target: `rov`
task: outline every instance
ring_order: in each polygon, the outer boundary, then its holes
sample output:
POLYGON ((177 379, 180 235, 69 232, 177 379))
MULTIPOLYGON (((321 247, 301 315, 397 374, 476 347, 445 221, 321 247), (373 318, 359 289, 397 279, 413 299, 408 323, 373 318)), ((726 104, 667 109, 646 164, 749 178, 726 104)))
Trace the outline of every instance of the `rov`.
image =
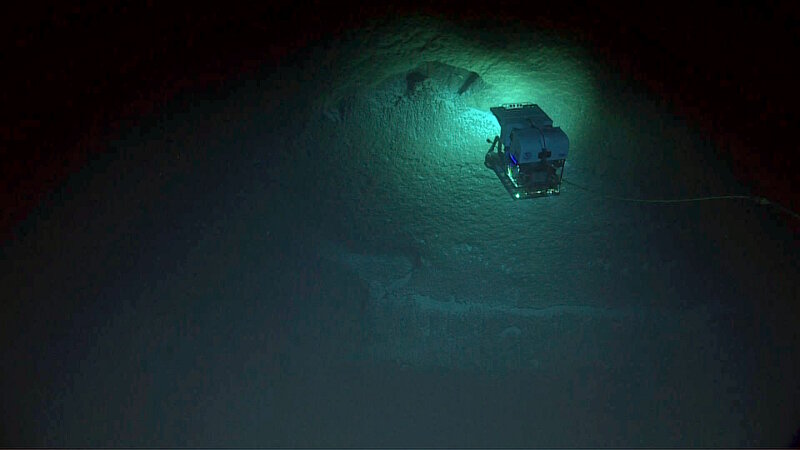
POLYGON ((558 127, 552 127, 552 121, 538 105, 527 103, 517 103, 490 108, 501 126, 501 135, 495 137, 494 141, 487 140, 491 145, 485 157, 485 166, 494 171, 513 199, 537 198, 559 194, 569 145, 568 136, 558 127))

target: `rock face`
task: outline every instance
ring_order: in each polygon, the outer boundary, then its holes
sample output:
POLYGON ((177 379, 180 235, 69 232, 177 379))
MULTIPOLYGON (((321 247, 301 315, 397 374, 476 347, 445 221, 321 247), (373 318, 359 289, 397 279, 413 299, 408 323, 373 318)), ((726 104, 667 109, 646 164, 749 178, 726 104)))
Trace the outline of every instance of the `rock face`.
POLYGON ((502 331, 500 334, 501 339, 506 340, 514 340, 519 339, 522 334, 522 332, 518 327, 514 326, 510 326, 502 331))
MULTIPOLYGON (((536 30, 499 31, 496 36, 454 28, 434 20, 396 20, 389 28, 364 30, 315 51, 305 67, 284 68, 224 101, 186 103, 147 130, 133 131, 90 177, 76 176, 23 244, 5 252, 0 297, 26 309, 0 324, 0 334, 10 342, 8 376, 2 379, 0 409, 12 431, 20 411, 47 447, 82 444, 58 439, 100 429, 97 440, 86 446, 158 436, 161 430, 184 430, 167 443, 191 443, 191 436, 250 435, 263 446, 333 445, 324 438, 344 435, 341 446, 352 445, 366 430, 381 438, 414 434, 424 421, 433 437, 461 435, 475 424, 503 423, 493 437, 533 436, 519 445, 569 446, 569 440, 539 441, 538 431, 561 432, 581 439, 574 446, 596 445, 598 433, 648 445, 743 445, 737 434, 779 436, 788 419, 798 417, 795 241, 774 239, 782 234, 771 224, 767 234, 756 229, 762 213, 732 204, 662 206, 606 201, 603 195, 656 198, 726 192, 716 159, 674 112, 653 102, 615 72, 599 65, 580 45, 536 30), (487 108, 504 102, 535 101, 569 134, 571 148, 565 177, 574 182, 557 197, 514 203, 482 161, 499 125, 487 108), (453 385, 449 373, 471 380, 464 391, 483 393, 470 403, 483 415, 441 413, 464 398, 462 390, 419 407, 437 393, 453 385), (302 439, 315 424, 320 441, 259 441, 265 423, 275 428, 266 434, 302 439), (764 302, 729 315, 723 304, 750 302, 747 295, 764 302), (503 392, 484 383, 524 380, 503 392), (741 424, 780 424, 770 430, 742 430, 741 424), (657 429, 663 439, 633 439, 657 429), (430 382, 429 374, 446 374, 441 384, 430 382), (372 372, 372 389, 365 389, 364 372, 372 372), (391 387, 399 367, 407 378, 391 387), (244 432, 233 423, 248 419, 244 432)), ((130 440, 146 447, 165 443, 130 440)), ((365 447, 394 441, 363 441, 365 447)))
MULTIPOLYGON (((416 280, 436 299, 475 297, 473 301, 536 308, 562 303, 565 297, 590 306, 630 306, 644 301, 668 303, 678 294, 687 302, 702 302, 702 295, 677 288, 674 280, 688 276, 665 263, 676 258, 673 242, 681 227, 671 216, 650 222, 647 210, 638 205, 602 201, 602 197, 566 185, 560 197, 512 203, 494 174, 483 165, 488 139, 499 133, 499 125, 487 108, 506 102, 532 101, 540 105, 569 136, 571 146, 566 178, 599 194, 635 196, 646 179, 651 191, 637 193, 663 197, 686 191, 682 185, 700 164, 695 156, 711 151, 661 106, 637 93, 585 53, 579 44, 527 29, 508 46, 495 47, 497 36, 480 36, 431 19, 397 21, 330 44, 321 55, 324 66, 311 57, 307 73, 312 90, 306 115, 295 120, 306 128, 292 136, 292 165, 282 172, 289 180, 313 180, 313 188, 300 188, 302 201, 321 206, 309 215, 340 242, 359 242, 364 252, 397 254, 391 247, 404 240, 423 249, 410 259, 413 267, 435 266, 437 271, 419 271, 416 280), (664 161, 681 161, 679 169, 664 161)), ((713 175, 719 168, 702 165, 710 175, 706 188, 723 190, 713 175)), ((371 289, 382 297, 392 281, 379 279, 371 289)))
POLYGON ((679 319, 671 315, 654 310, 625 308, 611 309, 580 305, 575 302, 540 308, 522 308, 502 303, 491 303, 477 297, 455 297, 439 298, 423 293, 424 287, 416 278, 424 279, 423 271, 436 269, 414 268, 408 258, 399 256, 358 254, 334 243, 324 243, 325 258, 350 270, 369 287, 369 303, 364 310, 363 324, 365 337, 360 347, 351 356, 357 360, 390 361, 417 368, 436 367, 491 373, 513 370, 560 370, 599 364, 608 367, 621 363, 611 348, 598 346, 597 340, 624 342, 634 334, 658 322, 664 328, 675 325, 679 319))

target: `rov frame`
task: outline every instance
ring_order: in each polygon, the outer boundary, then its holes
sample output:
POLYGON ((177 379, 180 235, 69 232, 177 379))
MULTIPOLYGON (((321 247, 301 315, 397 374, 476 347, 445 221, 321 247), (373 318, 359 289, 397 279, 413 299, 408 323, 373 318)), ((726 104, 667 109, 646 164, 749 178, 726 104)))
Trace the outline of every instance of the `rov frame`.
POLYGON ((491 144, 484 161, 487 168, 493 170, 513 199, 525 199, 559 195, 564 172, 569 143, 566 135, 560 128, 552 126, 552 121, 537 105, 530 103, 517 103, 490 108, 501 126, 501 134, 486 142, 491 144))

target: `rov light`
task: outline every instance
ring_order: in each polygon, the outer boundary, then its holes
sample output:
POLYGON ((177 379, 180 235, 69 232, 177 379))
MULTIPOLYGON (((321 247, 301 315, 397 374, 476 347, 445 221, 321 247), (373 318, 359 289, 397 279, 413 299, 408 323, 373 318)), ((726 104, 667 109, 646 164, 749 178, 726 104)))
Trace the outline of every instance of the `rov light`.
POLYGON ((501 127, 501 133, 492 140, 487 140, 491 145, 485 157, 485 166, 494 171, 513 199, 545 197, 559 194, 569 145, 569 141, 565 133, 558 127, 553 127, 553 122, 539 106, 531 103, 516 103, 490 108, 501 127))

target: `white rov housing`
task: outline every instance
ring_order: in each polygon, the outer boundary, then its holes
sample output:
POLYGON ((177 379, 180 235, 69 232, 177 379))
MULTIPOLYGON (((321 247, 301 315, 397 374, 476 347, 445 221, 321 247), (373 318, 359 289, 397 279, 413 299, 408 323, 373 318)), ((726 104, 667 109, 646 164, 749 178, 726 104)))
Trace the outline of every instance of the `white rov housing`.
POLYGON ((514 199, 532 198, 559 194, 565 162, 568 153, 569 141, 565 133, 558 127, 552 127, 553 122, 539 106, 534 104, 511 104, 490 108, 500 124, 501 132, 493 141, 489 140, 492 145, 486 155, 485 164, 496 173, 514 199))

